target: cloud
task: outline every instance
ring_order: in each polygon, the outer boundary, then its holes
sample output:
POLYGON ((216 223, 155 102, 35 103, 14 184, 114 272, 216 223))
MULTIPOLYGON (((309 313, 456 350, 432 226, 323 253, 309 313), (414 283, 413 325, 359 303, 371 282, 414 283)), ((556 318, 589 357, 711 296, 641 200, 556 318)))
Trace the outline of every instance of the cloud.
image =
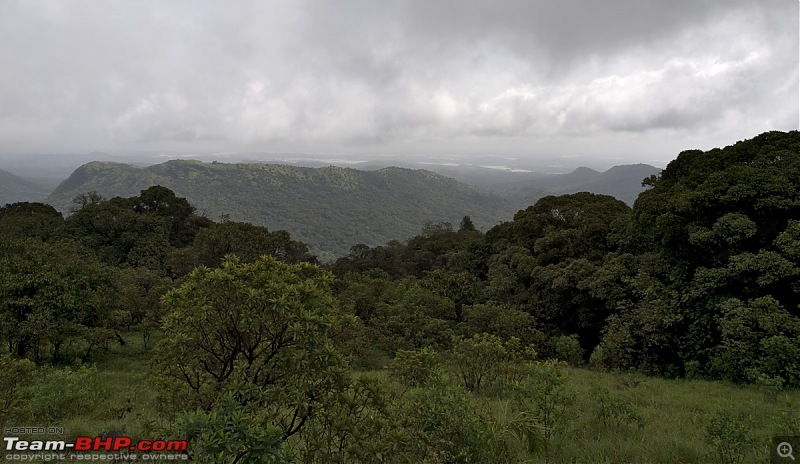
POLYGON ((797 6, 796 2, 608 0, 594 2, 534 0, 445 0, 434 2, 420 0, 268 1, 81 1, 22 0, 6 4, 0 27, 0 153, 151 150, 170 151, 251 151, 292 150, 399 153, 424 151, 455 154, 484 150, 518 154, 592 151, 602 141, 609 152, 637 151, 649 141, 660 157, 681 143, 722 145, 772 129, 795 129, 798 119, 797 6))

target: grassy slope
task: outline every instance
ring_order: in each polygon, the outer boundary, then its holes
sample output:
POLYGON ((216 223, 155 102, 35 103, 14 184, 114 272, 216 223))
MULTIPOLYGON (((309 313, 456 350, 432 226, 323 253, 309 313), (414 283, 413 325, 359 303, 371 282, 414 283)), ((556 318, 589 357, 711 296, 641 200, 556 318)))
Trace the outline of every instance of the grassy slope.
POLYGON ((457 225, 463 215, 470 215, 477 227, 489 227, 502 220, 510 219, 516 209, 505 200, 454 180, 427 171, 390 168, 373 171, 362 171, 337 167, 311 168, 266 164, 215 164, 190 161, 170 161, 159 165, 142 168, 113 163, 89 163, 78 169, 54 191, 48 201, 59 209, 66 209, 73 197, 79 193, 95 190, 105 196, 131 196, 152 185, 162 185, 185 197, 199 210, 215 220, 222 214, 228 214, 232 220, 246 221, 265 226, 272 230, 288 230, 294 238, 307 243, 313 251, 346 254, 351 246, 360 243, 379 245, 393 239, 408 237, 417 234, 426 221, 450 221, 457 225))
MULTIPOLYGON (((710 458, 711 449, 704 440, 706 427, 711 416, 717 411, 724 410, 751 417, 754 426, 750 431, 758 446, 743 462, 765 462, 771 437, 782 433, 779 422, 774 419, 788 398, 796 404, 800 399, 800 392, 795 390, 782 393, 778 401, 767 396, 756 387, 697 380, 672 380, 571 368, 568 373, 570 387, 576 391, 577 398, 571 409, 571 417, 555 439, 551 462, 598 463, 678 463, 717 462, 710 458), (631 401, 644 420, 641 428, 632 425, 609 429, 600 424, 595 413, 596 404, 591 392, 599 385, 631 401)), ((149 360, 142 350, 141 339, 137 333, 124 334, 127 346, 112 346, 110 353, 98 359, 96 375, 86 389, 99 391, 97 404, 76 404, 70 415, 61 420, 41 425, 66 427, 65 440, 80 435, 92 436, 111 430, 121 430, 139 439, 159 438, 169 434, 169 421, 158 413, 156 399, 148 376, 149 360)), ((500 421, 508 410, 505 399, 484 397, 486 408, 500 421)), ((540 456, 534 456, 527 462, 543 462, 540 456)), ((383 378, 386 371, 372 371, 383 378)), ((43 382, 46 376, 39 376, 36 381, 43 382)))
MULTIPOLYGON (((744 462, 763 462, 767 459, 772 436, 776 434, 778 425, 774 419, 783 404, 768 397, 756 387, 697 380, 671 380, 628 374, 615 374, 573 368, 570 372, 571 385, 579 392, 574 411, 577 416, 569 431, 561 436, 561 459, 566 462, 620 463, 624 462, 655 463, 714 462, 709 455, 711 450, 705 441, 705 430, 711 417, 719 411, 729 411, 735 416, 750 416, 754 426, 751 431, 758 447, 744 462), (631 426, 608 430, 598 424, 593 412, 595 406, 591 393, 593 386, 602 386, 631 400, 645 420, 641 429, 631 426)), ((797 390, 785 393, 796 402, 800 397, 797 390)))

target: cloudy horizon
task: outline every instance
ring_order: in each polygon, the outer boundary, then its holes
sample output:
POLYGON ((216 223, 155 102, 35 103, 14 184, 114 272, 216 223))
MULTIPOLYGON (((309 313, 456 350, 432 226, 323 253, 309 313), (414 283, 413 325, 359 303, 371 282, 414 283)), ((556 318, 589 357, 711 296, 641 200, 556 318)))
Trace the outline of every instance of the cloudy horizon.
POLYGON ((303 1, 18 1, 4 2, 0 30, 0 156, 40 153, 195 153, 282 152, 367 156, 512 156, 516 157, 561 156, 603 157, 627 163, 665 164, 683 149, 724 146, 769 130, 798 129, 798 3, 789 0, 676 2, 609 0, 595 2, 531 0, 479 1, 475 0, 303 1))

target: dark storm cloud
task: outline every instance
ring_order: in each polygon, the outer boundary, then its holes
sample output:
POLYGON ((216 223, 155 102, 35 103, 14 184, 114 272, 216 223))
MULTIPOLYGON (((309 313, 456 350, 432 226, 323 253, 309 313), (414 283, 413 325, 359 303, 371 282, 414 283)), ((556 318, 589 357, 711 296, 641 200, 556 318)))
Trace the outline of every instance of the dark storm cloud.
POLYGON ((797 3, 783 0, 752 1, 557 1, 397 0, 377 1, 142 1, 21 1, 4 3, 0 23, 0 149, 1 153, 140 150, 185 151, 289 150, 392 153, 425 152, 472 154, 483 149, 498 153, 585 152, 602 145, 606 152, 632 153, 657 146, 660 153, 725 144, 771 129, 796 129, 798 114, 797 3))

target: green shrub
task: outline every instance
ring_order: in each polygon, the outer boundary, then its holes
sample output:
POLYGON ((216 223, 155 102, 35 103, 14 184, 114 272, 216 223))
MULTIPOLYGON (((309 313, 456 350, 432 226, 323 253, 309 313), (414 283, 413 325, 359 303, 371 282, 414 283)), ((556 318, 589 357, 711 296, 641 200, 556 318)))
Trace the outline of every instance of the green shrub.
POLYGON ((613 315, 608 318, 608 326, 600 344, 594 349, 590 357, 590 365, 594 368, 627 370, 636 367, 635 358, 637 351, 636 343, 630 329, 629 325, 623 321, 620 317, 613 315))
POLYGON ((471 391, 478 392, 482 386, 492 385, 499 377, 507 360, 507 352, 500 338, 494 335, 482 333, 467 339, 454 338, 452 351, 455 367, 464 387, 471 391))
POLYGON ((468 391, 458 386, 439 384, 431 384, 423 389, 412 390, 405 407, 406 428, 413 437, 412 443, 416 444, 415 457, 410 462, 445 463, 468 463, 507 462, 507 452, 502 441, 496 434, 493 422, 475 401, 468 391))
POLYGON ((580 344, 576 335, 565 336, 556 337, 553 341, 553 346, 557 359, 565 362, 573 366, 581 365, 583 361, 584 352, 580 344))
POLYGON ((712 448, 711 454, 714 461, 723 464, 737 464, 742 462, 746 456, 754 450, 754 440, 750 433, 753 426, 752 419, 734 415, 726 411, 719 411, 711 418, 706 428, 706 441, 712 448))
POLYGON ((389 375, 405 386, 412 387, 417 387, 426 383, 434 376, 436 371, 439 366, 436 353, 431 347, 427 347, 420 350, 398 350, 395 357, 388 367, 389 375))
POLYGON ((515 400, 517 408, 530 414, 537 423, 542 426, 541 430, 545 444, 544 448, 545 460, 549 459, 550 442, 567 420, 569 406, 574 403, 576 394, 567 383, 567 378, 562 364, 554 361, 529 362, 529 375, 515 386, 515 400))
POLYGON ((177 421, 176 427, 181 437, 191 442, 193 459, 203 462, 227 463, 248 462, 259 462, 268 463, 287 462, 282 449, 283 439, 281 429, 273 424, 265 410, 260 416, 252 414, 240 406, 233 393, 229 392, 219 398, 210 411, 185 412, 177 421))
POLYGON ((782 378, 787 385, 795 386, 800 385, 800 347, 797 342, 783 335, 776 335, 761 340, 760 345, 762 352, 759 362, 762 371, 769 376, 782 378))
POLYGON ((800 407, 787 395, 783 406, 778 410, 773 419, 774 428, 774 436, 795 436, 800 435, 800 407))

